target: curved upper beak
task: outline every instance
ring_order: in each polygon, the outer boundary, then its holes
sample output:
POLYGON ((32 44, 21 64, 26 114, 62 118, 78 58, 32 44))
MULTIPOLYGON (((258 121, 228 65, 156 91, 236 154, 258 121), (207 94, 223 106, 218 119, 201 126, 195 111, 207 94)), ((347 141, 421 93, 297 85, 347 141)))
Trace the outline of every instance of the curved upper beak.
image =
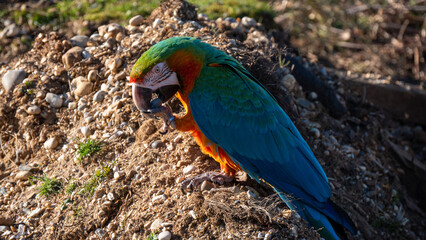
POLYGON ((140 111, 144 112, 148 112, 148 111, 150 108, 150 103, 152 96, 152 91, 151 89, 138 86, 136 84, 132 84, 132 94, 133 100, 136 106, 140 111))

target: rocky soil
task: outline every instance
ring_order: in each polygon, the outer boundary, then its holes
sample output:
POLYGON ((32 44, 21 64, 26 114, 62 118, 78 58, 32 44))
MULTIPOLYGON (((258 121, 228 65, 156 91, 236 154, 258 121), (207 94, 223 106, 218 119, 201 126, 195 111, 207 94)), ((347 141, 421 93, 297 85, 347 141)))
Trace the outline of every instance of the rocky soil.
MULTIPOLYGON (((395 120, 345 87, 344 78, 326 70, 321 66, 304 61, 304 66, 335 90, 339 99, 348 111, 337 120, 328 107, 319 101, 318 93, 304 90, 292 74, 292 64, 287 65, 283 57, 286 52, 284 35, 277 32, 267 33, 263 25, 249 18, 235 19, 209 19, 187 3, 176 0, 164 3, 146 19, 136 16, 126 27, 113 23, 99 27, 97 33, 90 36, 80 35, 68 38, 56 32, 39 34, 31 50, 1 67, 2 87, 0 93, 0 239, 146 239, 154 233, 161 239, 319 239, 319 235, 308 226, 298 215, 287 208, 268 186, 261 185, 240 174, 237 180, 220 186, 207 182, 194 191, 182 191, 179 183, 186 178, 207 171, 218 171, 219 166, 215 161, 201 153, 197 145, 188 134, 173 131, 161 136, 159 132, 162 122, 141 115, 133 104, 128 79, 131 68, 139 56, 155 43, 173 36, 194 36, 219 48, 237 59, 270 90, 293 120, 313 150, 329 178, 334 201, 345 209, 359 228, 358 234, 348 239, 425 239, 424 182, 426 133, 423 126, 408 125, 395 120), (79 158, 78 145, 88 139, 99 141, 102 147, 101 151, 89 157, 79 158), (43 177, 59 180, 58 194, 42 195, 43 177)), ((170 105, 176 112, 183 111, 176 100, 170 105)))

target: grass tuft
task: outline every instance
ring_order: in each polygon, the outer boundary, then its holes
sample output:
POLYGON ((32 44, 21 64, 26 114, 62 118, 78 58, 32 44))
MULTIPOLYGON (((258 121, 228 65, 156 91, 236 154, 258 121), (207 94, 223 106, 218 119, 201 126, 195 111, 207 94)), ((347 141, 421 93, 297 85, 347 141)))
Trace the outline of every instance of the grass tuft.
POLYGON ((62 188, 62 182, 61 182, 58 180, 49 178, 46 176, 44 176, 40 178, 34 178, 43 182, 39 188, 38 188, 40 196, 44 196, 48 197, 51 194, 55 194, 59 193, 62 188))
POLYGON ((90 139, 89 137, 85 142, 82 142, 78 144, 78 149, 77 151, 78 155, 78 159, 77 157, 78 162, 81 162, 83 158, 92 156, 98 152, 102 150, 102 145, 100 141, 90 139))
POLYGON ((80 193, 88 195, 88 197, 91 197, 95 191, 97 187, 111 172, 113 167, 117 161, 116 159, 115 161, 109 164, 107 164, 103 165, 101 169, 96 170, 92 176, 88 181, 83 187, 80 193))

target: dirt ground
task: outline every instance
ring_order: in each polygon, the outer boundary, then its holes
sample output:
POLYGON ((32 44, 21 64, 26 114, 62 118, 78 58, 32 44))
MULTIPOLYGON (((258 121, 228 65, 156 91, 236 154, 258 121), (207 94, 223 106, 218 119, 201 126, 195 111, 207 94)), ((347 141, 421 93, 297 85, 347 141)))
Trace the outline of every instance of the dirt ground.
MULTIPOLYGON (((328 176, 333 193, 332 199, 346 210, 359 229, 359 234, 348 239, 425 239, 424 171, 416 166, 425 164, 426 134, 423 126, 410 125, 396 120, 345 87, 342 79, 331 71, 317 75, 334 90, 347 111, 340 119, 332 117, 333 113, 318 100, 318 94, 303 89, 293 78, 291 65, 280 64, 281 57, 287 52, 279 33, 268 33, 262 24, 244 25, 238 21, 218 19, 213 20, 197 14, 194 7, 177 0, 164 3, 138 25, 121 26, 113 23, 99 27, 96 35, 92 35, 75 60, 68 51, 76 44, 63 35, 55 32, 38 34, 32 49, 0 67, 0 77, 13 68, 25 70, 27 80, 17 85, 9 92, 2 88, 0 98, 0 239, 148 239, 151 233, 170 232, 173 239, 319 239, 319 235, 294 213, 285 206, 269 187, 243 178, 221 186, 205 183, 201 189, 185 192, 181 190, 179 183, 184 179, 206 171, 219 171, 219 165, 212 159, 202 154, 195 142, 188 134, 175 131, 163 135, 159 133, 161 122, 141 115, 133 104, 127 77, 136 59, 153 44, 173 36, 194 36, 217 47, 236 58, 271 91, 292 119, 311 147, 328 176), (81 161, 77 159, 78 143, 90 138, 102 142, 102 151, 81 161), (39 192, 42 176, 60 180, 62 187, 59 193, 42 196, 39 192), (56 94, 63 103, 56 107, 45 99, 48 93, 56 94), (83 191, 93 179, 97 185, 92 195, 83 191), (99 91, 106 92, 102 101, 92 100, 99 91), (41 112, 35 113, 29 109, 35 105, 41 112), (79 83, 78 77, 85 77, 84 84, 79 83), (66 191, 71 184, 77 186, 71 191, 66 191), (56 141, 56 146, 49 146, 48 141, 56 141), (94 178, 103 172, 106 178, 94 178), (85 86, 88 91, 81 90, 79 85, 85 86)), ((321 72, 322 66, 305 61, 304 66, 313 73, 321 72)), ((171 104, 176 113, 183 110, 175 99, 171 104)))

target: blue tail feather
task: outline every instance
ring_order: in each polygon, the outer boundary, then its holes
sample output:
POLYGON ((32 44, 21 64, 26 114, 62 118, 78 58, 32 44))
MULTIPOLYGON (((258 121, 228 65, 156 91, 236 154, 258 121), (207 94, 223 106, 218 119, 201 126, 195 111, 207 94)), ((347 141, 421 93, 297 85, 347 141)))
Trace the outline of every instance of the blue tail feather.
POLYGON ((339 207, 330 200, 325 203, 324 209, 315 209, 299 200, 292 198, 288 196, 283 193, 276 190, 280 196, 290 209, 295 211, 303 218, 313 227, 318 231, 321 237, 330 240, 336 240, 340 239, 339 235, 344 238, 346 237, 342 228, 339 228, 336 224, 344 227, 349 230, 353 234, 355 234, 356 228, 351 220, 344 210, 339 207))

